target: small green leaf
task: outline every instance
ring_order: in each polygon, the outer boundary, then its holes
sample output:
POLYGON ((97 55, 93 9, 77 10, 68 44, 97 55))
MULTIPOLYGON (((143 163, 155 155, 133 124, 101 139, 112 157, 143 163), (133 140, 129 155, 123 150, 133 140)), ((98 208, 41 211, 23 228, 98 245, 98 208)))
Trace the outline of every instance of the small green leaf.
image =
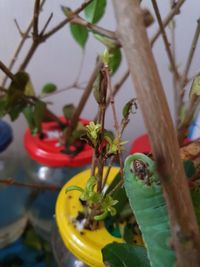
POLYGON ((103 258, 103 262, 104 262, 106 266, 113 267, 117 267, 121 266, 126 267, 150 267, 150 265, 149 261, 147 257, 146 249, 144 248, 145 247, 128 244, 123 244, 115 243, 116 242, 109 244, 102 249, 103 258))
POLYGON ((107 47, 107 48, 112 49, 116 48, 116 42, 112 39, 102 35, 101 34, 93 33, 93 36, 99 41, 107 47))
POLYGON ((44 85, 42 89, 42 93, 45 94, 49 94, 55 92, 57 90, 57 86, 55 84, 51 83, 48 83, 44 85))
POLYGON ((85 16, 87 20, 91 23, 96 24, 103 16, 105 12, 106 4, 106 0, 93 0, 84 10, 85 16))
POLYGON ((70 25, 70 29, 73 37, 76 42, 82 47, 80 48, 84 48, 88 39, 88 31, 86 27, 81 25, 76 24, 72 24, 72 22, 70 25))
POLYGON ((33 134, 37 132, 37 130, 35 128, 35 122, 33 117, 33 113, 34 111, 33 106, 27 106, 23 111, 23 113, 27 121, 28 125, 30 129, 33 134))
POLYGON ((37 128, 37 132, 40 132, 41 128, 41 124, 43 120, 43 119, 45 116, 46 107, 46 103, 45 103, 41 101, 37 101, 35 104, 35 108, 33 114, 33 116, 36 128, 37 128))
POLYGON ((189 178, 190 178, 195 174, 196 170, 196 169, 193 162, 190 160, 184 160, 183 163, 184 168, 186 176, 189 178))
POLYGON ((31 81, 31 80, 30 78, 26 84, 24 92, 25 97, 26 96, 35 96, 35 93, 33 85, 31 81))
POLYGON ((68 193, 68 192, 76 190, 76 191, 80 191, 82 194, 84 191, 81 187, 73 185, 74 186, 70 186, 66 188, 65 192, 68 193))
POLYGON ((63 109, 63 113, 66 119, 70 120, 70 118, 71 120, 73 116, 75 111, 75 106, 72 104, 68 104, 64 106, 63 109))
POLYGON ((200 96, 200 74, 198 74, 194 79, 192 83, 192 84, 189 95, 190 95, 190 98, 195 95, 196 96, 200 96))
POLYGON ((121 54, 121 50, 119 48, 115 48, 113 49, 109 49, 110 58, 108 66, 109 68, 112 72, 113 75, 118 69, 121 63, 122 56, 121 54))

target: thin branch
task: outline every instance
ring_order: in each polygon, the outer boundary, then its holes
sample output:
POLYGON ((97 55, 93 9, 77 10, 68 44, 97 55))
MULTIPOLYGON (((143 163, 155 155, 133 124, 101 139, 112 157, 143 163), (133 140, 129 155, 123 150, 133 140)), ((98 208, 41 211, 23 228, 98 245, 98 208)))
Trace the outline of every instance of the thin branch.
POLYGON ((109 73, 108 67, 107 65, 106 71, 108 83, 108 90, 110 94, 110 100, 113 116, 114 122, 114 126, 116 133, 117 138, 119 143, 118 152, 119 150, 118 155, 120 166, 120 172, 122 180, 123 180, 123 168, 124 166, 122 157, 120 149, 121 134, 120 129, 120 124, 118 122, 116 109, 112 89, 111 81, 109 73))
POLYGON ((197 25, 193 39, 190 50, 188 56, 184 71, 183 72, 182 78, 181 79, 181 83, 182 87, 184 87, 186 82, 187 82, 187 79, 188 75, 192 62, 197 45, 199 39, 200 33, 200 19, 197 20, 197 25))
POLYGON ((23 38, 24 36, 24 34, 21 29, 18 23, 17 19, 14 19, 14 22, 21 37, 23 38))
POLYGON ((67 142, 72 132, 76 126, 79 119, 81 113, 84 107, 86 102, 88 99, 93 87, 93 84, 95 80, 100 68, 101 68, 102 63, 100 62, 98 62, 95 67, 95 68, 92 73, 87 85, 82 96, 80 100, 77 108, 74 114, 72 120, 71 118, 71 123, 69 127, 68 126, 66 133, 65 131, 64 139, 67 144, 67 142))
POLYGON ((0 62, 0 68, 13 82, 15 78, 14 76, 11 72, 1 60, 0 62))
POLYGON ((19 182, 11 178, 7 179, 0 179, 0 184, 3 184, 7 186, 12 186, 23 187, 35 189, 42 190, 47 190, 51 191, 56 192, 61 190, 61 187, 58 187, 54 185, 38 184, 27 183, 19 182))
POLYGON ((107 37, 112 39, 113 42, 115 42, 115 44, 118 48, 119 47, 121 46, 119 42, 115 32, 111 31, 94 24, 89 23, 89 22, 77 15, 75 17, 75 15, 71 17, 71 23, 78 24, 88 28, 90 30, 99 34, 107 37))
MULTIPOLYGON (((166 27, 174 17, 175 16, 178 14, 180 14, 180 9, 183 4, 184 4, 185 0, 179 0, 174 7, 169 13, 165 19, 164 19, 162 23, 164 27, 166 27)), ((155 33, 151 39, 151 46, 153 46, 158 37, 159 37, 161 33, 161 29, 159 26, 159 28, 156 33, 155 33)))
MULTIPOLYGON (((68 23, 70 22, 72 18, 70 19, 71 18, 67 18, 62 21, 56 26, 48 32, 47 33, 43 35, 43 40, 45 40, 49 38, 51 36, 57 32, 62 28, 68 23)), ((86 2, 82 3, 80 7, 78 7, 74 12, 73 10, 73 14, 78 14, 86 8, 84 7, 86 7, 93 1, 91 0, 87 1, 84 1, 86 2)))
POLYGON ((43 36, 49 24, 53 17, 53 12, 52 12, 46 22, 43 28, 40 33, 40 36, 43 36))
POLYGON ((156 0, 151 0, 152 2, 152 3, 160 28, 164 43, 168 58, 170 62, 170 66, 175 77, 177 81, 178 81, 180 77, 178 72, 177 67, 176 65, 171 51, 169 42, 166 34, 165 29, 163 25, 160 13, 156 0))
MULTIPOLYGON (((8 66, 8 69, 11 71, 15 63, 22 48, 25 42, 29 35, 31 29, 33 25, 33 18, 32 18, 26 30, 23 34, 22 38, 19 43, 10 62, 8 66)), ((2 83, 2 86, 5 86, 8 76, 5 76, 5 77, 2 83)), ((43 0, 41 4, 40 9, 41 10, 46 0, 43 0)))
POLYGON ((33 21, 33 38, 37 38, 38 36, 38 27, 39 21, 40 5, 40 0, 35 0, 34 10, 33 21))

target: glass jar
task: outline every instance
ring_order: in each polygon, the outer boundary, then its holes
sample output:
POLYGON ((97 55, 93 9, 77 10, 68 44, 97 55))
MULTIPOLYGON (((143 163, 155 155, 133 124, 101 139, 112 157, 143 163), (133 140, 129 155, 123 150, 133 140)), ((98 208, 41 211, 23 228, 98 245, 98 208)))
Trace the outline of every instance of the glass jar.
MULTIPOLYGON (((60 134, 60 130, 55 122, 49 122, 42 125, 43 138, 41 139, 36 135, 32 135, 29 129, 26 130, 24 138, 24 144, 29 157, 26 163, 26 171, 30 181, 33 183, 43 186, 53 187, 59 189, 55 191, 43 189, 45 190, 38 189, 33 192, 29 212, 29 219, 38 234, 45 240, 50 241, 52 226, 54 221, 55 205, 59 190, 62 185, 77 173, 86 168, 91 163, 92 157, 92 149, 86 144, 84 145, 83 150, 73 157, 63 153, 62 152, 64 148, 59 142, 60 134)), ((89 123, 85 120, 80 120, 84 125, 89 123)))
POLYGON ((25 178, 22 165, 22 161, 20 159, 19 154, 14 151, 12 140, 13 139, 11 127, 5 121, 0 121, 0 179, 5 181, 4 183, 0 183, 0 249, 8 245, 13 242, 20 237, 24 230, 27 222, 27 210, 28 198, 30 194, 30 190, 26 188, 21 187, 12 185, 12 179, 17 182, 25 182, 25 178), (6 181, 10 183, 10 185, 6 185, 6 181))

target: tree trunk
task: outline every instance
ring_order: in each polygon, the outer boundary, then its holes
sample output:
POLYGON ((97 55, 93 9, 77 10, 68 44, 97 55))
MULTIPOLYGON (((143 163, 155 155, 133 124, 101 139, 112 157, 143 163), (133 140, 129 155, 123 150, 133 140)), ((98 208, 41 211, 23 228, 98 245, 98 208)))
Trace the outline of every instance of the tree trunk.
POLYGON ((176 252, 178 266, 185 267, 191 266, 195 267, 200 266, 200 235, 193 208, 189 190, 180 158, 179 149, 176 134, 170 114, 166 99, 152 52, 143 22, 142 14, 138 0, 113 0, 113 3, 118 25, 118 33, 119 39, 125 52, 129 67, 130 72, 135 88, 146 126, 151 142, 154 157, 157 163, 157 168, 160 175, 169 214, 172 233, 173 245, 176 252))

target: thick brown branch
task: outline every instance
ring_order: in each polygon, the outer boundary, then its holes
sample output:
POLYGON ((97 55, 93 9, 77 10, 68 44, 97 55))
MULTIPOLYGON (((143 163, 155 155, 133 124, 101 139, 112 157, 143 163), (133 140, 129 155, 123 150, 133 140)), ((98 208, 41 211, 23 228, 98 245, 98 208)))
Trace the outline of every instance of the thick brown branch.
POLYGON ((179 149, 175 132, 163 88, 149 42, 147 34, 145 30, 141 15, 141 11, 138 0, 113 1, 114 9, 117 17, 119 36, 124 49, 129 66, 130 73, 134 83, 139 103, 141 108, 148 133, 150 138, 154 156, 158 165, 158 170, 161 176, 161 180, 169 214, 170 223, 171 225, 173 242, 177 257, 178 266, 185 267, 191 266, 200 267, 200 240, 199 231, 195 216, 188 186, 185 176, 182 164, 180 160, 179 149), (184 237, 189 242, 188 246, 183 242, 180 237, 184 237))

